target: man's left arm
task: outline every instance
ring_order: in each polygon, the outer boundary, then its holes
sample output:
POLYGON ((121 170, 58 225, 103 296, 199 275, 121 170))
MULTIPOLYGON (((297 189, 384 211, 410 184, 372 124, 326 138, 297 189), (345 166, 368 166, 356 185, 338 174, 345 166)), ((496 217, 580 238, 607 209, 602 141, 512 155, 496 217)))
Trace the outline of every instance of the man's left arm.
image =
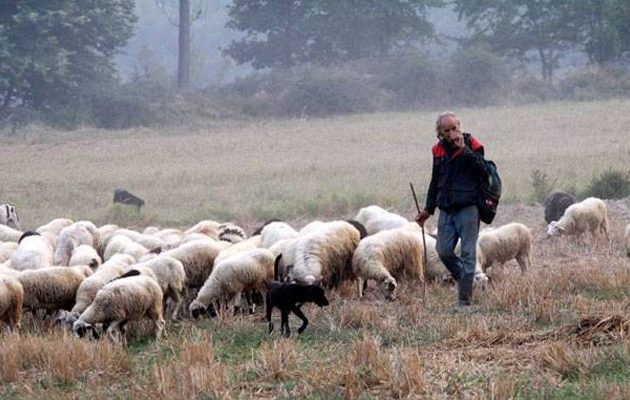
POLYGON ((483 177, 488 175, 486 164, 484 157, 484 148, 479 141, 474 138, 475 137, 470 136, 469 143, 463 147, 462 152, 460 156, 462 157, 464 162, 474 171, 477 176, 483 177))

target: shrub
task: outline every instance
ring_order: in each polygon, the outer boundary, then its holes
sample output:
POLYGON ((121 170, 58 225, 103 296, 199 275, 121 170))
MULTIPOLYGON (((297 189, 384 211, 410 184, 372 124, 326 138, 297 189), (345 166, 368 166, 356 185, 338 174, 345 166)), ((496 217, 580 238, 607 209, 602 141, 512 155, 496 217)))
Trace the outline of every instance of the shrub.
POLYGON ((611 169, 604 172, 599 176, 593 179, 592 179, 585 192, 583 197, 596 197, 604 199, 619 199, 630 195, 630 174, 611 169))
POLYGON ((566 99, 577 100, 595 100, 608 97, 626 97, 630 90, 630 73, 627 69, 611 67, 603 68, 593 67, 591 68, 582 68, 569 75, 564 79, 560 81, 558 85, 561 96, 566 99))
POLYGON ((538 169, 531 170, 530 176, 533 189, 533 198, 535 202, 543 203, 546 197, 548 196, 555 185, 556 181, 551 182, 548 175, 538 169))

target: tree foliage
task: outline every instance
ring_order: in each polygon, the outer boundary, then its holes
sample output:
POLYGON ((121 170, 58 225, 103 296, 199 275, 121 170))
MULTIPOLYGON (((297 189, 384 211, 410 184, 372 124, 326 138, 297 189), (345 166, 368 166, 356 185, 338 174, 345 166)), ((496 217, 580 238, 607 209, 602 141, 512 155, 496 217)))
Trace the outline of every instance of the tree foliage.
POLYGON ((76 101, 80 88, 84 85, 111 79, 115 73, 112 58, 130 36, 136 19, 133 0, 59 0, 51 1, 29 0, 0 0, 0 111, 16 104, 22 104, 41 109, 60 104, 69 104, 76 101))
POLYGON ((418 42, 433 35, 433 25, 424 17, 428 6, 441 4, 441 0, 314 0, 310 1, 274 0, 267 1, 255 0, 236 0, 228 8, 230 20, 225 26, 245 33, 245 37, 228 45, 223 51, 240 63, 251 62, 254 68, 283 67, 312 62, 324 64, 336 61, 350 60, 386 54, 392 50, 418 42))

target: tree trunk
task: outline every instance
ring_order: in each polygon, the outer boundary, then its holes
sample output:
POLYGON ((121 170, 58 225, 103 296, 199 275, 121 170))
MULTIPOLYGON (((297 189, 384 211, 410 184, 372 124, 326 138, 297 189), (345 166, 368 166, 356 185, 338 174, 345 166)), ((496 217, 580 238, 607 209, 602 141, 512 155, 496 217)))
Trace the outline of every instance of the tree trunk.
POLYGON ((178 76, 178 89, 185 90, 190 87, 190 0, 179 0, 179 33, 178 76))

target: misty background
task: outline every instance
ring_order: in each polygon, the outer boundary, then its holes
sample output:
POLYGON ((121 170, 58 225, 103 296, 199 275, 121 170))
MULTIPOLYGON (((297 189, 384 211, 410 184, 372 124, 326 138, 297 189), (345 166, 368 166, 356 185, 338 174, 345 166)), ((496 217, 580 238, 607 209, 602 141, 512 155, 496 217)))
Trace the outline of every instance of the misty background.
POLYGON ((467 0, 356 1, 352 0, 273 1, 233 0, 116 0, 41 2, 34 0, 0 0, 0 124, 3 132, 14 133, 23 125, 33 122, 68 129, 89 125, 113 129, 174 123, 196 125, 221 118, 308 118, 348 113, 469 107, 567 100, 587 100, 630 96, 630 3, 624 0, 581 1, 467 0))

